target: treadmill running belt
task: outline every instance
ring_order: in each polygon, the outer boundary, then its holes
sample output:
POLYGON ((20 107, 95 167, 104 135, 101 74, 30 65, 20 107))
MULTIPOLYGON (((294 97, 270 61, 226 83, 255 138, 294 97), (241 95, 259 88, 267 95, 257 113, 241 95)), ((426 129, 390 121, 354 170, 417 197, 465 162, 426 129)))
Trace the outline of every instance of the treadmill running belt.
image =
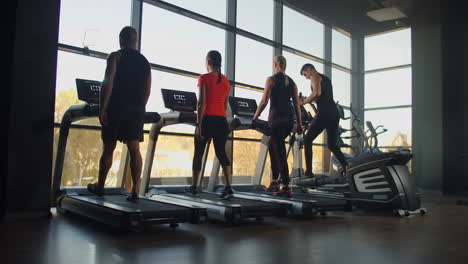
MULTIPOLYGON (((278 205, 279 204, 270 203, 262 201, 252 200, 233 197, 227 200, 224 200, 220 199, 218 194, 204 193, 199 193, 197 197, 201 199, 213 200, 222 202, 226 202, 234 204, 238 204, 242 206, 254 206, 277 207, 278 205)), ((193 197, 189 194, 179 194, 177 195, 182 195, 190 197, 193 197)))
MULTIPOLYGON (((295 198, 301 200, 313 201, 317 201, 318 204, 323 205, 343 205, 343 206, 347 204, 347 201, 343 199, 335 199, 331 198, 319 197, 311 195, 307 195, 298 193, 293 193, 292 198, 295 198)), ((249 192, 252 193, 256 193, 263 194, 271 196, 276 197, 272 192, 264 191, 257 191, 255 192, 249 192)))
POLYGON ((168 211, 179 210, 182 208, 186 208, 180 206, 162 203, 140 198, 136 204, 126 200, 127 196, 123 195, 105 195, 101 197, 95 196, 73 196, 73 198, 84 201, 117 209, 130 212, 149 211, 168 211))

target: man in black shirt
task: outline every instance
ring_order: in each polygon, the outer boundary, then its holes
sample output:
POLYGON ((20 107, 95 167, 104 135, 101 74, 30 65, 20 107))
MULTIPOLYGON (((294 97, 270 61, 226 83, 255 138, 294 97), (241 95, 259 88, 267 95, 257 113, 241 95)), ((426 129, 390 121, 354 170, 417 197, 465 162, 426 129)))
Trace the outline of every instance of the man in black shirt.
POLYGON ((312 64, 305 64, 301 69, 301 74, 307 79, 311 81, 311 93, 308 97, 300 99, 299 104, 304 105, 315 101, 317 105, 317 112, 312 122, 308 128, 304 138, 304 145, 306 168, 305 177, 313 177, 312 166, 312 142, 325 128, 327 131, 327 145, 331 152, 336 156, 340 163, 342 172, 344 173, 348 164, 343 154, 337 144, 337 132, 338 130, 340 117, 333 97, 332 85, 330 79, 326 76, 317 72, 315 68, 312 64))
POLYGON ((129 195, 128 200, 134 202, 138 200, 142 162, 139 145, 143 140, 143 131, 145 108, 150 94, 151 82, 151 69, 148 61, 140 52, 136 50, 137 44, 137 33, 135 29, 131 27, 124 27, 119 34, 120 45, 121 49, 110 54, 107 60, 107 65, 102 86, 100 102, 101 107, 99 118, 102 128, 103 153, 100 159, 99 175, 98 182, 93 184, 88 184, 88 190, 98 195, 102 195, 104 189, 105 181, 113 160, 113 153, 115 149, 117 140, 124 142, 127 145, 130 156, 130 165, 133 185, 131 195, 129 195))

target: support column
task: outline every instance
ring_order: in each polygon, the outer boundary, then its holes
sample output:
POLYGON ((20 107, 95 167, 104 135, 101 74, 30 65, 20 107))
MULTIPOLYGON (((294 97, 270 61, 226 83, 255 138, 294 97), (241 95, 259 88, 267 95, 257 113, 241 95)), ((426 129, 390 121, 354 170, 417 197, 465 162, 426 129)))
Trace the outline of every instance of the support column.
MULTIPOLYGON (((352 35, 351 52, 352 52, 351 61, 352 78, 351 83, 351 108, 353 112, 357 114, 357 116, 361 121, 361 128, 364 129, 363 125, 364 117, 364 77, 364 36, 356 34, 352 35)), ((356 139, 354 137, 351 142, 351 146, 357 146, 359 145, 356 139)), ((352 122, 354 121, 354 117, 352 117, 352 122)))
MULTIPOLYGON (((332 29, 330 25, 324 25, 324 62, 325 60, 324 67, 324 75, 332 79, 332 69, 331 65, 332 57, 332 29)), ((330 165, 331 153, 328 147, 323 148, 322 157, 323 162, 322 165, 322 172, 329 172, 330 165)), ((323 134, 323 141, 326 145, 328 136, 325 130, 323 134)))

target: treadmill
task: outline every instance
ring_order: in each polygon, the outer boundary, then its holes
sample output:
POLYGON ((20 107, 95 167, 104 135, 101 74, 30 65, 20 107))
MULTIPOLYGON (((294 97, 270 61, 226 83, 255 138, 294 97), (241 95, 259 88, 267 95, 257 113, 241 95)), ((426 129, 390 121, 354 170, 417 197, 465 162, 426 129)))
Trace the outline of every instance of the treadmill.
MULTIPOLYGON (((235 192, 235 197, 247 198, 270 201, 280 201, 289 204, 289 209, 288 214, 298 216, 311 216, 317 213, 324 215, 329 211, 352 211, 352 205, 350 201, 346 199, 336 199, 336 196, 331 197, 321 196, 313 196, 306 193, 294 192, 292 197, 288 197, 276 196, 271 192, 266 191, 266 187, 260 184, 262 177, 268 152, 268 145, 269 139, 267 127, 267 122, 262 120, 252 120, 257 108, 256 101, 252 99, 235 97, 230 97, 229 101, 232 113, 238 121, 239 125, 235 128, 236 130, 249 129, 254 129, 263 134, 261 147, 256 166, 255 174, 252 178, 251 184, 233 185, 235 192)), ((216 168, 212 172, 208 189, 213 190, 220 189, 217 184, 219 167, 219 161, 216 168)))
MULTIPOLYGON (((142 198, 135 204, 126 200, 128 193, 123 187, 128 169, 119 170, 124 174, 120 176, 122 182, 121 187, 113 188, 105 188, 103 196, 97 196, 87 191, 87 187, 62 187, 61 182, 66 150, 66 145, 70 127, 73 122, 85 119, 98 117, 99 111, 99 99, 101 83, 97 81, 76 79, 78 98, 87 103, 83 104, 70 106, 63 116, 61 124, 54 171, 53 184, 53 200, 59 213, 72 213, 92 219, 115 228, 124 229, 140 229, 149 226, 161 224, 168 224, 174 228, 181 222, 200 223, 206 216, 206 209, 195 206, 165 201, 155 201, 150 199, 142 198)), ((157 123, 160 119, 160 115, 155 112, 146 112, 145 117, 145 123, 157 123)))
MULTIPOLYGON (((278 216, 284 216, 289 205, 280 201, 264 201, 247 197, 234 197, 227 200, 221 200, 218 193, 205 190, 199 190, 199 194, 196 196, 186 193, 184 189, 187 185, 156 185, 151 182, 151 173, 157 140, 162 128, 175 124, 184 124, 195 125, 197 117, 195 112, 197 103, 197 99, 195 93, 165 89, 161 89, 165 107, 172 111, 161 114, 161 121, 152 125, 149 140, 147 154, 143 171, 143 175, 140 195, 146 195, 146 197, 159 201, 176 202, 184 204, 206 208, 208 219, 215 220, 219 220, 232 224, 238 224, 242 219, 251 218, 261 220, 265 217, 278 216)), ((200 180, 197 184, 199 187, 203 177, 203 173, 206 162, 209 144, 207 144, 204 155, 200 180)), ((230 128, 235 127, 238 123, 238 119, 229 119, 230 128)))

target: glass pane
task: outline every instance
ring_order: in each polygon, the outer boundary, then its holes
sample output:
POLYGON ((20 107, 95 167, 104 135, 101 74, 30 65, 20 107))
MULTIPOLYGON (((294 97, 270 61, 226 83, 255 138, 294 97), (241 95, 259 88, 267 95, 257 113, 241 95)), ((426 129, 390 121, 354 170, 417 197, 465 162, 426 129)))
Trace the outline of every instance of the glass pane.
POLYGON ((164 1, 181 7, 208 17, 224 22, 226 21, 226 1, 212 0, 195 1, 191 0, 166 0, 164 1))
POLYGON ((283 7, 283 44, 308 53, 323 59, 324 47, 324 25, 307 16, 301 14, 287 7, 283 7))
POLYGON ((323 73, 324 68, 322 63, 316 62, 290 52, 283 51, 283 56, 286 58, 287 62, 286 72, 288 76, 290 76, 295 82, 298 88, 298 92, 303 94, 303 96, 308 96, 311 92, 310 85, 310 81, 306 79, 301 75, 300 71, 303 65, 307 63, 311 63, 315 67, 318 72, 323 73))
POLYGON ((334 68, 332 68, 332 81, 334 100, 339 102, 339 104, 346 106, 350 106, 351 102, 351 74, 334 68))
POLYGON ((87 47, 90 49, 108 53, 120 49, 119 42, 119 34, 121 29, 130 24, 131 8, 131 0, 102 0, 98 1, 92 0, 63 0, 61 3, 59 33, 59 43, 80 47, 87 47))
POLYGON ((365 108, 380 107, 402 105, 411 105, 412 101, 411 91, 412 87, 412 81, 411 68, 404 68, 395 70, 380 72, 365 74, 365 108))
MULTIPOLYGON (((95 58, 66 52, 58 51, 56 81, 56 91, 55 114, 54 122, 61 122, 63 115, 70 105, 83 104, 83 101, 78 100, 76 84, 76 78, 100 81, 103 79, 106 65, 105 60, 95 58)), ((93 120, 92 124, 97 124, 99 123, 93 120)), ((88 118, 85 123, 91 121, 88 118)))
POLYGON ((264 88, 266 78, 272 75, 273 51, 272 47, 264 44, 238 35, 236 42, 236 81, 239 82, 257 86, 264 88))
MULTIPOLYGON (((192 175, 192 164, 194 149, 194 138, 191 136, 182 136, 160 135, 157 143, 154 160, 151 173, 151 184, 190 184, 192 175)), ((210 174, 213 166, 214 152, 213 146, 211 144, 206 165, 204 175, 205 176, 204 180, 208 180, 210 174)))
POLYGON ((206 73, 205 60, 207 52, 211 50, 218 50, 224 57, 225 41, 225 31, 198 21, 152 6, 148 4, 144 4, 143 8, 142 29, 142 38, 141 49, 143 54, 153 63, 159 64, 199 73, 206 73))
MULTIPOLYGON (((85 186, 89 183, 92 183, 97 181, 99 169, 99 161, 102 151, 101 130, 75 129, 71 129, 68 138, 62 177, 62 186, 68 187, 77 186, 85 186)), ((113 163, 106 180, 105 187, 115 187, 120 186, 121 182, 118 182, 118 175, 120 167, 120 162, 122 157, 123 144, 118 143, 113 157, 113 163)), ((54 131, 54 152, 56 151, 59 135, 59 130, 57 127, 54 131)))
POLYGON ((252 180, 252 176, 254 175, 259 152, 260 152, 261 142, 256 142, 236 140, 235 139, 233 148, 234 148, 232 168, 233 168, 233 184, 250 184, 252 180))
POLYGON ((365 120, 373 123, 374 127, 381 125, 388 131, 378 136, 378 146, 403 146, 407 147, 412 145, 412 108, 401 108, 399 109, 377 110, 369 111, 365 111, 365 120))
POLYGON ((348 36, 338 31, 333 29, 332 32, 332 62, 338 64, 347 68, 351 68, 351 38, 348 36))
POLYGON ((266 38, 273 39, 273 14, 274 4, 273 0, 257 0, 253 1, 249 0, 237 0, 237 27, 253 33, 257 34, 266 38))
POLYGON ((397 31, 375 36, 365 38, 365 70, 369 70, 394 66, 409 64, 411 64, 411 28, 397 31))

